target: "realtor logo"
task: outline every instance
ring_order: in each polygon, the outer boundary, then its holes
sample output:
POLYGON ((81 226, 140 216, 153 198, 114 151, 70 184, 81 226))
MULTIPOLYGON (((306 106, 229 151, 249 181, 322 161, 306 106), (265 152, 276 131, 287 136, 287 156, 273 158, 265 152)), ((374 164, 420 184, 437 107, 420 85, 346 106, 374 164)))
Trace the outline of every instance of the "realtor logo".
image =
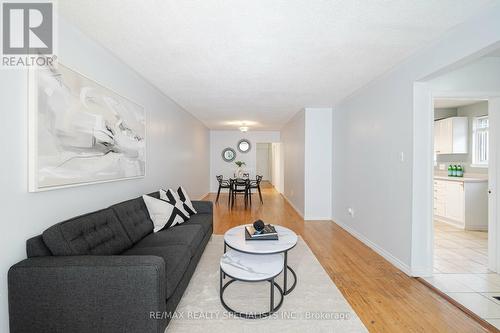
POLYGON ((3 22, 2 26, 3 50, 3 55, 30 55, 32 54, 41 55, 53 54, 53 3, 2 3, 2 13, 3 22))

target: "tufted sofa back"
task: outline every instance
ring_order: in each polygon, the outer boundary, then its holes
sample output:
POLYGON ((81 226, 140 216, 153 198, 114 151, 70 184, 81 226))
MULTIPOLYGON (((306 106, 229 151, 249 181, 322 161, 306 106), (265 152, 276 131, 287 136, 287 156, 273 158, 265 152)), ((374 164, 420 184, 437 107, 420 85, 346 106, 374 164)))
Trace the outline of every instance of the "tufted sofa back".
POLYGON ((120 221, 130 239, 131 239, 134 244, 153 231, 153 223, 150 218, 147 208, 142 197, 139 197, 134 199, 116 204, 110 207, 115 213, 120 221))
POLYGON ((109 208, 76 217, 54 225, 43 232, 42 236, 44 242, 53 254, 62 256, 71 255, 110 255, 119 254, 132 246, 132 242, 119 221, 115 213, 112 209, 109 208))

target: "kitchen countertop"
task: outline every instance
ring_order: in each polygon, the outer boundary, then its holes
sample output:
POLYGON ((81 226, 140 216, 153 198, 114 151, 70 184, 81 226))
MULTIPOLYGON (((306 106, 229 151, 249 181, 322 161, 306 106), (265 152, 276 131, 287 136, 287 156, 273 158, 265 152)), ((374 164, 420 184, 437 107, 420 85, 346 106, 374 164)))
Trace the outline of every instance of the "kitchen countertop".
POLYGON ((487 176, 485 175, 466 175, 463 177, 450 177, 446 175, 435 175, 433 180, 444 180, 448 181, 465 182, 487 182, 488 180, 487 176))

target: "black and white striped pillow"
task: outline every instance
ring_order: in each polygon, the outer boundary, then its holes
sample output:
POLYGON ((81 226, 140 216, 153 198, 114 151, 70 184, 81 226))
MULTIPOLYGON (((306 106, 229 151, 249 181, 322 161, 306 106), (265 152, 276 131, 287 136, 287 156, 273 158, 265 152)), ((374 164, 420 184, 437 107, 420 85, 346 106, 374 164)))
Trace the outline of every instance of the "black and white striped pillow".
POLYGON ((177 191, 177 193, 180 199, 183 203, 183 206, 186 211, 191 215, 196 214, 197 212, 194 207, 187 193, 183 187, 181 186, 180 186, 177 191))
POLYGON ((160 195, 160 199, 165 200, 171 203, 185 215, 189 218, 191 214, 190 214, 189 210, 187 210, 180 198, 178 194, 171 189, 169 189, 166 191, 162 189, 162 190, 159 191, 160 195))
POLYGON ((172 204, 167 201, 155 198, 147 195, 142 195, 143 199, 146 205, 150 217, 153 222, 154 226, 154 233, 171 227, 182 223, 189 219, 188 217, 172 204))

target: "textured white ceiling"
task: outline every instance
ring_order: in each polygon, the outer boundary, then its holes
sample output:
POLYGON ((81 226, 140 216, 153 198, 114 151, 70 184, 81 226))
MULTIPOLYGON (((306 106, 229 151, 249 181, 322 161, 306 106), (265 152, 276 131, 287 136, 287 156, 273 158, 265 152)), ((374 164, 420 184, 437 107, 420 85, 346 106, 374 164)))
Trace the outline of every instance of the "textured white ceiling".
POLYGON ((238 124, 234 121, 252 121, 251 129, 278 129, 295 113, 303 107, 330 106, 409 56, 419 48, 442 35, 445 31, 494 4, 499 4, 498 0, 299 0, 105 0, 65 0, 58 3, 59 12, 83 31, 106 47, 212 129, 236 128, 238 124))

